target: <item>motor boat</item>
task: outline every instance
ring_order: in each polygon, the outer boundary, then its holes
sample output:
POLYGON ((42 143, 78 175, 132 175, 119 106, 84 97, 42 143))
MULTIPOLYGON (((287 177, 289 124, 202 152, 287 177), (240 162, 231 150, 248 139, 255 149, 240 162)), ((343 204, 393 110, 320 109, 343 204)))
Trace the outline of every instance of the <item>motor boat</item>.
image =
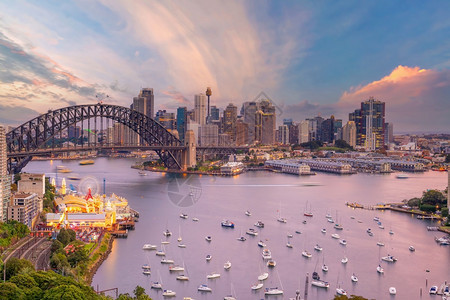
POLYGON ((270 260, 267 262, 267 266, 272 268, 276 266, 276 261, 272 260, 270 260))
POLYGON ((270 250, 266 248, 267 249, 263 249, 262 256, 264 260, 270 260, 271 258, 271 252, 270 250))
POLYGON ((379 241, 377 243, 378 246, 385 246, 385 244, 383 242, 379 241))
POLYGON ((250 210, 249 212, 248 209, 245 213, 246 216, 251 216, 250 210))
POLYGON ((353 273, 351 277, 351 281, 354 282, 358 282, 358 280, 357 276, 353 273))
POLYGON ((313 213, 311 212, 304 212, 304 216, 311 217, 313 217, 313 213))
POLYGON ((205 277, 208 279, 215 279, 220 277, 220 274, 218 273, 212 273, 210 274, 209 274, 205 277))
POLYGON ((169 269, 170 272, 178 272, 186 270, 183 268, 185 267, 179 266, 170 266, 169 269))
POLYGON ((327 221, 330 223, 334 223, 334 220, 332 218, 328 218, 327 221))
POLYGON ((341 245, 347 245, 347 241, 344 239, 342 239, 339 241, 341 245))
POLYGON ((253 225, 259 228, 264 228, 264 223, 262 221, 258 221, 253 225))
POLYGON ((146 275, 151 275, 151 270, 143 270, 143 274, 146 275))
POLYGON ((174 264, 174 260, 170 259, 162 259, 161 262, 163 264, 174 264))
POLYGON ((295 233, 297 234, 301 234, 301 231, 300 230, 296 230, 295 233))
POLYGON ((388 254, 387 256, 380 258, 383 260, 387 262, 396 262, 397 260, 395 257, 388 254))
POLYGON ((393 230, 390 230, 389 233, 391 235, 395 234, 394 233, 393 230))
POLYGON ((176 277, 176 280, 183 281, 188 281, 189 279, 189 277, 183 274, 181 275, 180 275, 176 277))
POLYGON ((165 252, 163 250, 159 250, 154 253, 158 256, 165 256, 165 252))
POLYGON ((305 220, 302 221, 303 224, 307 224, 307 221, 305 220))
POLYGON ((212 241, 212 237, 210 236, 206 236, 205 239, 207 242, 211 242, 212 241))
POLYGON ((157 246, 155 245, 148 244, 144 244, 143 248, 141 249, 146 250, 156 250, 157 246))
POLYGON ((188 215, 184 213, 181 213, 180 216, 180 218, 185 219, 189 218, 188 217, 188 215))
POLYGON ((212 258, 212 256, 208 254, 206 257, 206 261, 209 262, 212 258))
POLYGON ((278 289, 278 287, 274 287, 276 288, 266 288, 264 294, 267 295, 281 295, 283 294, 283 290, 278 289))
POLYGON ((436 295, 438 290, 438 287, 436 286, 432 286, 429 291, 429 295, 430 294, 436 295))
POLYGON ((212 289, 205 284, 203 284, 198 287, 198 291, 205 292, 212 292, 212 289))
POLYGON ((323 264, 322 268, 323 272, 328 272, 329 269, 327 265, 325 264, 323 264))
POLYGON ((231 295, 228 295, 224 297, 224 300, 236 300, 236 298, 231 295))
POLYGON ((320 245, 316 244, 314 247, 314 250, 318 251, 322 251, 323 249, 320 245))
POLYGON ((263 287, 263 283, 259 282, 257 283, 256 283, 253 285, 251 287, 252 290, 258 290, 262 288, 263 287))
POLYGON ((321 231, 322 233, 326 233, 326 229, 324 227, 321 231))
POLYGON ((251 228, 247 230, 246 233, 247 234, 253 236, 257 236, 258 234, 258 233, 255 229, 251 228))
POLYGON ((181 248, 186 248, 186 245, 184 244, 178 244, 178 247, 181 248))
POLYGON ((283 223, 287 223, 287 219, 283 217, 278 217, 277 220, 278 222, 283 223))
POLYGON ((380 266, 382 265, 378 265, 377 270, 377 272, 381 274, 384 273, 384 269, 380 266))
POLYGON ((176 296, 176 292, 175 292, 171 290, 164 290, 162 294, 164 298, 165 297, 174 297, 176 296))
POLYGON ((306 257, 307 258, 311 258, 312 256, 312 254, 305 250, 305 251, 302 252, 302 256, 306 257))
POLYGON ((341 261, 342 264, 346 264, 348 262, 348 258, 346 257, 344 257, 341 261))
POLYGON ((197 222, 200 220, 196 217, 194 217, 193 216, 192 221, 197 222))
POLYGON ((286 247, 291 248, 293 248, 293 246, 289 241, 288 239, 288 243, 287 241, 286 247))
POLYGON ((228 220, 224 220, 221 222, 221 226, 224 227, 230 228, 234 228, 235 224, 234 226, 234 223, 228 220))
POLYGON ((246 241, 246 238, 243 236, 239 236, 241 237, 237 238, 238 241, 246 241))
POLYGON ((161 244, 166 245, 166 244, 170 244, 170 242, 168 241, 162 241, 161 244))
POLYGON ((412 253, 413 252, 415 251, 415 247, 411 245, 410 247, 409 245, 409 249, 412 253))
POLYGON ((374 221, 379 222, 380 221, 379 217, 374 217, 373 219, 374 221))
POLYGON ((287 235, 288 238, 293 238, 293 235, 289 233, 287 235))
POLYGON ((163 233, 164 235, 164 236, 168 237, 172 235, 172 234, 168 229, 163 233))
POLYGON ((397 292, 395 287, 390 287, 389 289, 389 293, 392 295, 396 295, 396 291, 397 292))
POLYGON ((335 223, 334 226, 335 229, 339 230, 343 230, 343 229, 342 225, 341 225, 337 223, 335 223))
POLYGON ((231 267, 231 263, 232 262, 228 261, 224 264, 224 269, 227 270, 229 270, 231 267))
POLYGON ((265 272, 267 273, 264 273, 258 276, 258 280, 261 281, 263 281, 267 279, 269 275, 269 273, 265 272))
POLYGON ((337 233, 331 235, 331 237, 335 239, 339 239, 340 238, 339 234, 335 234, 337 233))
POLYGON ((258 243, 258 246, 261 247, 265 247, 266 245, 261 239, 258 243))

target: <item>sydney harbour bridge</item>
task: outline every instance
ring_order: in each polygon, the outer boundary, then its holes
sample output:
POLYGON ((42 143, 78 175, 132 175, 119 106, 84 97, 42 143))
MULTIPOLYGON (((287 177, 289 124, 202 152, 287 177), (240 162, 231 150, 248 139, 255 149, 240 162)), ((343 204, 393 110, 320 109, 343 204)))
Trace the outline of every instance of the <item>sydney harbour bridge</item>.
POLYGON ((8 165, 9 174, 20 172, 34 156, 51 156, 59 153, 79 151, 102 150, 154 150, 168 170, 186 170, 188 157, 195 155, 197 151, 203 154, 231 154, 239 150, 248 152, 248 147, 223 146, 197 147, 191 142, 184 143, 154 119, 132 109, 115 105, 99 103, 95 104, 71 106, 50 111, 26 122, 6 134, 8 165), (119 123, 136 133, 139 138, 133 143, 125 144, 115 144, 110 139, 100 138, 89 139, 76 143, 63 143, 57 142, 63 132, 74 126, 86 127, 88 135, 94 135, 98 128, 102 130, 109 128, 112 123, 119 123))

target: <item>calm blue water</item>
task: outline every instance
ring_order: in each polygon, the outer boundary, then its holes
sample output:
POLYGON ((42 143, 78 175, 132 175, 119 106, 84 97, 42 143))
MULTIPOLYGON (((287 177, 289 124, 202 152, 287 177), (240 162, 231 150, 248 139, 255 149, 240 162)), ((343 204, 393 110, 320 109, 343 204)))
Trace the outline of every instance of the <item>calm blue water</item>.
MULTIPOLYGON (((384 202, 396 202, 418 196, 426 189, 444 189, 447 185, 447 173, 431 172, 410 175, 409 179, 396 179, 394 174, 388 175, 359 174, 344 176, 320 173, 314 176, 300 177, 278 173, 252 172, 233 177, 189 176, 176 178, 166 173, 149 173, 141 177, 136 170, 129 168, 136 160, 97 158, 94 165, 79 166, 77 161, 33 161, 26 167, 25 172, 43 172, 55 177, 56 166, 64 164, 82 177, 92 177, 81 181, 67 181, 80 190, 93 185, 94 177, 98 184, 96 188, 101 190, 105 177, 107 194, 114 193, 126 197, 132 207, 140 212, 140 221, 126 239, 115 239, 112 253, 94 276, 93 285, 101 290, 117 287, 120 293, 131 293, 136 285, 142 285, 153 299, 163 299, 161 293, 150 289, 150 283, 161 279, 165 288, 176 291, 178 300, 188 296, 197 299, 221 299, 232 292, 237 299, 264 299, 263 289, 253 293, 250 288, 257 280, 258 275, 267 270, 261 256, 261 248, 256 245, 260 239, 264 240, 277 263, 263 287, 283 287, 284 299, 295 296, 295 291, 300 290, 302 296, 305 288, 305 275, 316 270, 323 279, 329 281, 331 286, 328 290, 308 286, 308 299, 333 299, 337 283, 351 294, 380 299, 420 299, 420 288, 424 289, 422 299, 438 299, 427 294, 430 286, 449 281, 450 247, 438 246, 433 239, 443 233, 426 231, 426 226, 434 223, 418 220, 409 215, 386 211, 353 210, 343 204, 347 201, 368 205, 384 202), (175 279, 176 274, 170 274, 167 265, 162 265, 154 251, 142 251, 143 243, 161 244, 166 227, 173 232, 169 245, 165 245, 166 258, 174 259, 177 264, 184 264, 190 281, 181 283, 175 279), (397 257, 398 261, 392 264, 381 262, 386 273, 379 275, 376 271, 380 258, 388 253, 397 257), (244 234, 259 219, 266 225, 255 238, 244 234), (329 212, 345 229, 339 232, 324 218, 329 212), (233 230, 220 227, 221 219, 230 219, 237 225, 233 230), (213 293, 203 294, 197 292, 197 286, 206 283, 213 289, 213 293), (146 263, 152 266, 152 276, 143 276, 141 266, 146 263), (345 246, 340 245, 338 240, 330 238, 332 233, 337 233, 349 243, 345 246), (219 271, 221 278, 207 281, 206 274, 219 271), (379 216, 386 229, 379 229, 373 220, 374 216, 379 216), (288 232, 292 234, 293 250, 286 247, 288 232), (308 218, 302 215, 307 207, 314 213, 314 217, 308 218), (178 248, 176 239, 181 235, 186 248, 178 248), (314 255, 307 260, 300 253, 306 249, 314 255), (233 264, 229 271, 223 270, 223 264, 228 260, 233 264), (286 224, 275 221, 279 214, 288 219, 286 224), (397 290, 396 297, 390 296, 388 290, 393 285, 397 290), (329 266, 328 274, 321 271, 323 261, 329 266), (312 248, 318 243, 324 248, 321 253, 312 248), (353 284, 350 279, 353 272, 360 280, 353 284), (189 219, 179 219, 179 213, 188 213, 189 219), (248 239, 244 242, 236 241, 241 233, 248 239), (346 265, 340 264, 344 255, 350 259, 346 265), (209 263, 204 259, 208 253, 214 256, 209 263), (371 238, 366 232, 371 227, 375 235, 371 238), (376 245, 379 239, 387 245, 381 248, 376 245), (212 238, 211 244, 204 240, 209 234, 212 238), (408 250, 410 245, 415 245, 415 253, 408 250), (244 214, 247 209, 253 214, 249 217, 244 214), (199 218, 199 222, 191 221, 194 216, 199 218), (328 229, 326 234, 321 233, 322 228, 328 229), (394 235, 388 233, 392 228, 394 235)), ((65 174, 58 174, 59 180, 65 174)))

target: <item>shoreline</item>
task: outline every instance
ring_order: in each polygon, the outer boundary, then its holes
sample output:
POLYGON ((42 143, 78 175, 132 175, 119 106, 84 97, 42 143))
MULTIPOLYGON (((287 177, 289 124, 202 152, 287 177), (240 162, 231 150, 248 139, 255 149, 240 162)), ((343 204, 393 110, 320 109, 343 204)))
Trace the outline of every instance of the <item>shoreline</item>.
MULTIPOLYGON (((95 262, 88 270, 84 280, 87 285, 91 285, 92 283, 93 278, 101 265, 108 257, 109 255, 112 251, 113 243, 115 238, 111 235, 109 235, 108 245, 106 251, 102 254, 100 254, 100 256, 95 262)), ((100 244, 99 249, 101 246, 100 244)), ((95 254, 96 253, 92 254, 95 255, 95 254)))

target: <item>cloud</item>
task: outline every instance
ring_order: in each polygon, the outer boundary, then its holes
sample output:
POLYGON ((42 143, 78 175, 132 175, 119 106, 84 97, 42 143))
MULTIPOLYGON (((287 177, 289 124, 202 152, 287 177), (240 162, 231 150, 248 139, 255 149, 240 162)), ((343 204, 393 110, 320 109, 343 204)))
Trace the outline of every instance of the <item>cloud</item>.
POLYGON ((17 126, 40 115, 40 113, 36 111, 23 106, 12 106, 4 105, 0 104, 0 124, 6 125, 17 126))
POLYGON ((442 70, 422 69, 418 67, 411 67, 399 65, 388 75, 380 79, 367 84, 351 88, 343 93, 339 101, 336 106, 336 110, 350 112, 355 109, 360 107, 360 103, 372 96, 382 101, 386 102, 386 121, 394 123, 394 127, 396 131, 414 131, 443 130, 448 132, 450 127, 450 119, 448 115, 450 104, 449 100, 450 90, 450 70, 442 70))
POLYGON ((165 99, 165 101, 163 101, 164 105, 161 105, 161 109, 176 109, 176 108, 185 106, 188 107, 192 107, 193 103, 193 102, 188 100, 182 93, 178 91, 173 87, 169 87, 169 89, 167 90, 162 90, 161 93, 165 99))

